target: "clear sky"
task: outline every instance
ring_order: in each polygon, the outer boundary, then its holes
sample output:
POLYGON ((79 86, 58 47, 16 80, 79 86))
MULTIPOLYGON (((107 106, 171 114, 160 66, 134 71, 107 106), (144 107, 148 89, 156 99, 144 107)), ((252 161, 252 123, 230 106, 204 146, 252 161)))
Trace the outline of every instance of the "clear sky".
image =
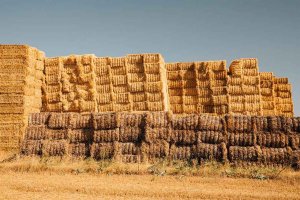
POLYGON ((293 96, 295 107, 295 114, 300 116, 300 67, 299 63, 300 57, 300 0, 172 0, 46 0, 0 0, 0 43, 20 43, 34 46, 46 52, 47 57, 74 54, 94 53, 98 56, 121 56, 131 53, 140 53, 157 52, 163 55, 166 62, 181 61, 218 60, 227 60, 228 66, 233 59, 244 57, 255 57, 259 59, 260 71, 272 71, 277 76, 288 76, 293 86, 293 96))

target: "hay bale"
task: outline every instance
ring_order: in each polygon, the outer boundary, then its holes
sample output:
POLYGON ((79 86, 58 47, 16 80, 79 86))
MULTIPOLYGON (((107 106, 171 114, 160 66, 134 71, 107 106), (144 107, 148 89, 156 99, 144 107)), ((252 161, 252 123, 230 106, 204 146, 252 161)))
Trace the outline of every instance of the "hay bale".
POLYGON ((169 143, 163 140, 157 140, 147 144, 149 143, 142 143, 141 148, 141 150, 142 154, 147 155, 149 156, 147 157, 151 160, 158 158, 164 158, 168 157, 169 153, 169 143))
POLYGON ((83 143, 77 143, 73 144, 69 144, 68 147, 68 154, 73 157, 79 157, 84 158, 88 156, 89 156, 90 152, 89 144, 83 143))
POLYGON ((183 146, 171 145, 170 150, 170 152, 169 157, 173 160, 189 160, 194 158, 197 156, 194 153, 195 146, 183 146))
POLYGON ((164 140, 168 142, 170 142, 171 135, 171 131, 170 128, 153 128, 147 127, 145 130, 145 141, 150 143, 156 140, 164 140))
POLYGON ((93 134, 93 130, 91 129, 72 129, 74 130, 68 129, 67 134, 68 134, 68 138, 71 144, 72 143, 90 143, 92 140, 93 134))
POLYGON ((262 152, 262 160, 261 158, 262 163, 269 164, 267 163, 272 163, 285 165, 289 165, 291 161, 292 155, 292 151, 290 147, 284 148, 273 148, 263 147, 261 148, 262 152))
POLYGON ((268 121, 267 117, 258 116, 254 116, 252 117, 253 121, 253 130, 256 131, 268 131, 268 121))
POLYGON ((205 115, 200 115, 199 120, 199 129, 202 130, 220 131, 224 130, 224 120, 221 116, 205 115))
POLYGON ((144 133, 142 129, 138 127, 122 127, 118 130, 120 130, 119 135, 119 141, 122 142, 137 142, 141 140, 143 138, 144 134, 144 133))
POLYGON ((196 149, 194 151, 198 159, 211 160, 223 161, 227 160, 227 149, 225 143, 217 144, 210 144, 204 143, 200 143, 195 146, 196 149))
POLYGON ((44 125, 36 126, 32 125, 34 126, 28 126, 25 131, 25 139, 28 140, 40 140, 45 138, 46 134, 46 127, 44 125))
POLYGON ((261 150, 259 146, 251 146, 247 147, 235 146, 230 146, 229 149, 229 153, 228 155, 231 162, 239 161, 256 162, 260 161, 261 154, 261 150))
POLYGON ((192 115, 182 116, 176 116, 174 115, 171 122, 172 128, 175 130, 195 130, 199 129, 199 115, 191 114, 192 115))
POLYGON ((170 117, 171 119, 170 113, 164 112, 147 112, 146 115, 146 126, 152 128, 161 128, 165 127, 165 128, 169 127, 170 123, 170 117))
POLYGON ((120 159, 122 161, 120 162, 127 163, 140 163, 141 161, 141 156, 139 155, 122 155, 120 159))
POLYGON ((223 142, 226 142, 227 139, 225 138, 227 137, 225 132, 219 131, 211 131, 201 130, 203 131, 198 131, 197 134, 198 139, 197 140, 198 143, 204 143, 215 144, 219 144, 223 142))
POLYGON ((174 130, 170 129, 171 131, 170 137, 170 141, 174 143, 185 144, 193 144, 197 142, 197 135, 195 130, 174 130))
POLYGON ((68 146, 68 142, 65 140, 43 140, 42 143, 42 155, 45 156, 63 156, 67 154, 68 146))
POLYGON ((99 143, 110 142, 114 142, 119 141, 119 129, 117 128, 118 129, 106 130, 94 130, 93 135, 93 142, 99 143))
POLYGON ((257 144, 261 146, 267 147, 280 148, 287 147, 289 144, 289 139, 288 135, 285 134, 281 132, 259 132, 257 135, 257 144))
POLYGON ((119 147, 120 150, 119 150, 122 155, 130 154, 131 155, 139 155, 140 153, 140 148, 138 144, 130 142, 126 143, 118 143, 119 147))
POLYGON ((117 117, 120 121, 120 127, 143 127, 145 124, 145 117, 143 113, 132 113, 124 112, 121 112, 117 113, 118 117, 117 117))
POLYGON ((54 129, 58 129, 69 128, 70 126, 70 120, 71 114, 69 113, 53 113, 53 111, 50 115, 48 125, 48 127, 54 129))
POLYGON ((91 146, 91 157, 97 160, 102 159, 112 159, 114 157, 115 149, 116 144, 111 142, 107 143, 93 143, 91 146))
POLYGON ((298 150, 300 147, 300 135, 298 134, 293 133, 288 135, 289 140, 289 144, 292 149, 294 150, 298 150))
POLYGON ((115 113, 114 112, 110 113, 94 113, 92 114, 93 124, 93 128, 96 130, 101 130, 114 129, 118 127, 119 127, 119 119, 117 117, 119 116, 115 113))
POLYGON ((296 132, 300 132, 300 117, 295 117, 291 118, 291 130, 296 132))
POLYGON ((28 122, 29 125, 45 125, 49 122, 48 121, 50 114, 49 112, 44 112, 40 113, 33 113, 29 115, 28 122))
POLYGON ((61 140, 68 139, 68 129, 46 129, 45 135, 44 139, 49 140, 61 140))
POLYGON ((256 145, 257 141, 256 141, 257 139, 256 134, 253 132, 248 133, 246 132, 236 132, 232 133, 229 133, 228 136, 228 144, 231 146, 252 146, 256 145))
POLYGON ((92 118, 91 114, 84 114, 76 113, 72 113, 70 117, 70 127, 73 129, 85 129, 92 128, 92 118))
POLYGON ((252 123, 252 119, 251 116, 241 115, 235 115, 237 116, 231 115, 226 115, 225 120, 226 118, 227 130, 230 132, 240 131, 247 132, 251 132, 253 129, 252 123))
POLYGON ((39 140, 24 140, 21 146, 21 154, 24 155, 28 156, 33 155, 42 155, 42 142, 39 140))

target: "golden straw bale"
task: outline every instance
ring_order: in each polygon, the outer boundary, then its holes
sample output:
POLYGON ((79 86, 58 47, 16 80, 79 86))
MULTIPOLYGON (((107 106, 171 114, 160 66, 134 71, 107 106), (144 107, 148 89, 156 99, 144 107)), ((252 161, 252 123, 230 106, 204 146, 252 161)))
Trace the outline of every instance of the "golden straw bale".
POLYGON ((183 90, 181 88, 177 88, 173 89, 172 88, 168 88, 168 92, 170 97, 173 96, 182 96, 183 94, 183 90))
POLYGON ((113 58, 110 58, 110 63, 111 67, 125 66, 125 57, 117 57, 113 58))
POLYGON ((120 130, 119 137, 120 142, 137 142, 141 140, 144 133, 143 132, 141 128, 137 127, 122 127, 118 130, 120 130))
POLYGON ((227 138, 226 133, 221 131, 208 131, 204 130, 202 131, 198 131, 197 134, 197 142, 200 143, 221 144, 219 143, 226 142, 227 138))
POLYGON ((32 155, 42 155, 42 144, 41 140, 24 140, 21 146, 21 152, 19 152, 23 155, 29 156, 32 155))
POLYGON ((292 152, 291 148, 290 147, 284 148, 271 148, 263 147, 261 148, 262 152, 262 157, 261 161, 264 163, 268 163, 283 164, 289 164, 291 160, 292 152))
POLYGON ((98 143, 108 142, 112 142, 119 141, 119 129, 117 128, 118 129, 106 130, 94 130, 93 137, 93 142, 98 143))
POLYGON ((90 143, 92 141, 93 131, 92 129, 72 129, 74 130, 68 129, 67 134, 68 134, 68 138, 71 144, 72 143, 90 143))
POLYGON ((221 105, 228 104, 227 95, 220 95, 218 96, 212 96, 212 100, 214 105, 221 105))
POLYGON ((168 72, 169 71, 179 71, 180 69, 180 65, 179 67, 178 63, 166 63, 165 66, 168 72))
POLYGON ((289 144, 289 139, 288 135, 284 134, 285 133, 275 132, 261 132, 257 134, 257 144, 261 146, 268 147, 280 148, 287 147, 289 144))
POLYGON ((192 114, 197 112, 197 106, 198 108, 197 104, 193 104, 195 105, 183 105, 183 112, 187 114, 192 114))
POLYGON ((100 77, 96 77, 95 80, 97 85, 108 84, 110 84, 111 80, 109 76, 102 76, 100 77))
POLYGON ((127 76, 125 75, 120 75, 116 76, 113 76, 112 80, 114 80, 112 82, 114 86, 122 85, 127 84, 127 76))
POLYGON ((146 112, 146 126, 152 128, 158 128, 169 127, 170 123, 170 117, 171 119, 170 113, 164 112, 146 112))
POLYGON ((147 127, 145 130, 145 141, 150 143, 157 140, 164 140, 168 142, 170 142, 171 135, 171 131, 172 132, 170 128, 153 128, 147 127))
POLYGON ((132 108, 131 103, 115 103, 114 106, 114 111, 118 112, 125 111, 132 111, 132 108))
POLYGON ((73 157, 81 157, 85 158, 85 157, 89 156, 90 152, 89 145, 85 143, 77 143, 73 144, 69 144, 68 147, 68 154, 73 157))
POLYGON ((109 70, 111 70, 111 74, 114 75, 126 75, 127 73, 126 67, 124 66, 117 66, 119 67, 114 67, 109 70))
POLYGON ((261 107, 260 103, 256 102, 258 103, 244 103, 244 107, 245 111, 256 113, 254 112, 260 112, 261 108, 261 107))
POLYGON ((181 80, 182 78, 182 76, 181 71, 168 71, 167 73, 167 77, 168 81, 171 80, 181 80))
POLYGON ((255 133, 251 132, 250 133, 244 132, 233 132, 228 134, 228 144, 231 146, 252 146, 256 145, 257 141, 257 135, 255 133))
POLYGON ((272 72, 260 72, 259 75, 261 80, 273 80, 274 76, 272 72))
POLYGON ((182 104, 183 102, 183 96, 170 96, 169 100, 171 104, 182 104))
POLYGON ((274 83, 277 84, 288 84, 288 78, 282 77, 277 77, 275 78, 274 79, 274 83))
POLYGON ((149 83, 145 83, 144 88, 145 86, 145 91, 148 92, 161 92, 162 90, 162 82, 147 82, 149 83))
POLYGON ((168 83, 168 88, 170 89, 174 89, 183 88, 183 81, 181 80, 169 80, 168 83))
POLYGON ((195 80, 196 79, 196 75, 194 70, 181 70, 182 78, 185 80, 195 80))
POLYGON ((181 146, 171 145, 170 148, 170 155, 169 155, 172 160, 189 160, 195 157, 193 150, 196 147, 186 146, 181 146))
POLYGON ((42 155, 45 156, 65 156, 63 155, 67 154, 68 146, 68 144, 66 140, 43 140, 42 143, 42 155))
POLYGON ((239 77, 242 75, 242 64, 240 60, 236 60, 232 61, 232 62, 229 68, 229 71, 232 76, 239 77))
POLYGON ((163 94, 161 92, 158 92, 154 93, 146 93, 147 100, 151 102, 158 102, 163 100, 163 94))
POLYGON ((243 81, 243 79, 239 77, 233 77, 229 76, 227 80, 227 82, 228 86, 239 85, 241 85, 243 81))
POLYGON ((183 96, 183 103, 186 105, 194 105, 198 103, 198 97, 196 96, 183 96))
POLYGON ((210 82, 207 78, 203 80, 198 80, 197 82, 197 86, 201 88, 202 89, 210 87, 210 82))
POLYGON ((243 75, 246 76, 257 76, 258 78, 259 72, 258 74, 258 69, 243 69, 243 75))
POLYGON ((70 125, 70 120, 71 114, 69 113, 54 113, 53 111, 50 115, 48 125, 49 128, 57 129, 62 128, 68 128, 70 125))
POLYGON ((277 91, 276 96, 276 97, 285 98, 291 98, 291 92, 289 91, 277 91))
POLYGON ((147 107, 149 111, 162 111, 164 110, 164 106, 162 102, 147 102, 147 107))
POLYGON ((130 101, 129 93, 116 93, 118 94, 114 94, 114 99, 116 103, 120 103, 121 104, 125 103, 129 103, 130 101))
POLYGON ((225 161, 227 158, 227 149, 225 143, 217 144, 210 144, 204 143, 200 143, 198 144, 197 144, 194 151, 198 159, 202 159, 206 160, 209 159, 220 161, 225 161))
POLYGON ((99 130, 114 129, 119 127, 119 122, 118 115, 116 113, 112 112, 110 113, 93 113, 92 115, 93 123, 93 127, 95 130, 99 130))
POLYGON ((225 70, 221 70, 223 71, 212 71, 214 72, 210 74, 212 79, 217 80, 226 80, 227 78, 227 71, 225 70))
POLYGON ((143 63, 128 64, 127 62, 126 66, 129 74, 130 73, 140 73, 144 74, 144 67, 143 63))
POLYGON ((183 105, 181 104, 171 104, 170 107, 170 109, 172 112, 178 114, 176 113, 180 114, 178 113, 183 113, 183 105))
POLYGON ((132 106, 133 111, 144 111, 148 110, 147 102, 134 102, 133 101, 132 106))
POLYGON ((122 155, 120 160, 122 161, 120 162, 127 163, 140 163, 141 161, 142 160, 140 155, 122 155))
POLYGON ((193 114, 185 116, 177 116, 173 115, 173 117, 171 123, 173 129, 178 130, 195 130, 199 128, 199 115, 193 114))
POLYGON ((25 131, 25 136, 23 137, 27 140, 40 140, 45 138, 46 134, 46 127, 43 125, 35 125, 33 126, 28 126, 25 131))
POLYGON ((96 100, 97 103, 100 104, 110 104, 108 103, 112 102, 112 97, 110 93, 105 93, 107 94, 101 94, 97 95, 96 100))
POLYGON ((49 122, 48 121, 50 114, 49 112, 43 112, 41 113, 35 113, 29 114, 29 116, 28 121, 29 125, 45 125, 49 122))
POLYGON ((145 117, 143 113, 134 113, 122 112, 118 112, 117 114, 120 121, 120 127, 143 127, 145 124, 145 117))
POLYGON ((129 73, 128 76, 128 81, 131 82, 144 82, 146 79, 145 75, 142 71, 141 73, 129 73))
POLYGON ((115 151, 115 149, 116 143, 108 142, 110 143, 93 143, 91 146, 91 151, 90 149, 91 155, 91 157, 97 160, 102 159, 109 159, 113 158, 115 151))
POLYGON ((128 85, 130 93, 131 92, 135 92, 133 93, 139 92, 143 92, 144 90, 144 82, 136 82, 134 83, 129 83, 128 85))
POLYGON ((263 88, 268 88, 273 89, 274 83, 273 85, 273 81, 271 81, 261 80, 260 83, 260 87, 263 88))
POLYGON ((101 94, 105 94, 110 93, 111 89, 109 84, 104 84, 106 85, 97 85, 96 88, 97 92, 101 94))
POLYGON ((212 88, 211 89, 211 94, 214 95, 218 96, 219 95, 226 95, 227 93, 227 87, 214 87, 212 88))
POLYGON ((275 84, 275 90, 278 91, 291 91, 291 84, 275 84))
POLYGON ((127 64, 128 63, 132 64, 139 63, 143 63, 143 54, 128 54, 126 57, 127 64))
POLYGON ((164 62, 163 59, 163 57, 159 54, 152 53, 150 54, 143 54, 143 62, 146 63, 157 63, 164 62))
POLYGON ((227 80, 216 80, 212 79, 211 81, 210 79, 210 85, 213 87, 227 86, 227 80))
POLYGON ((110 73, 110 69, 108 65, 98 66, 96 65, 95 69, 95 73, 96 75, 101 77, 104 76, 109 75, 110 73))
POLYGON ((61 99, 62 93, 60 92, 56 93, 47 93, 45 96, 46 102, 49 103, 54 103, 59 102, 63 99, 61 99))
POLYGON ((230 162, 239 161, 256 162, 260 161, 261 157, 261 150, 259 146, 239 147, 241 146, 230 146, 229 149, 228 155, 230 162))
POLYGON ((146 101, 146 94, 143 92, 138 92, 134 93, 131 93, 132 101, 135 102, 139 102, 146 101))
POLYGON ((234 104, 231 104, 230 107, 232 112, 240 113, 244 112, 244 104, 242 103, 238 103, 234 102, 234 104))
POLYGON ((216 105, 218 106, 214 106, 213 109, 213 113, 219 114, 220 115, 229 113, 228 112, 228 105, 216 105))
POLYGON ((160 63, 145 63, 144 66, 144 72, 148 74, 159 74, 163 65, 160 63))
POLYGON ((146 74, 146 82, 158 82, 162 80, 161 74, 146 74))
POLYGON ((114 93, 124 93, 129 92, 129 89, 127 84, 123 85, 115 86, 112 88, 114 93))
POLYGON ((205 115, 200 115, 199 118, 199 129, 202 130, 220 131, 222 131, 224 128, 224 121, 222 117, 221 116, 205 115))
POLYGON ((198 94, 198 89, 196 88, 184 88, 183 91, 184 95, 189 96, 197 96, 198 94))
POLYGON ((236 85, 229 85, 228 88, 228 92, 229 94, 240 95, 244 95, 243 88, 243 86, 239 85, 234 86, 236 85))
POLYGON ((197 141, 197 135, 195 130, 174 130, 170 129, 171 133, 170 136, 170 141, 173 143, 178 143, 187 145, 188 144, 195 144, 197 141))

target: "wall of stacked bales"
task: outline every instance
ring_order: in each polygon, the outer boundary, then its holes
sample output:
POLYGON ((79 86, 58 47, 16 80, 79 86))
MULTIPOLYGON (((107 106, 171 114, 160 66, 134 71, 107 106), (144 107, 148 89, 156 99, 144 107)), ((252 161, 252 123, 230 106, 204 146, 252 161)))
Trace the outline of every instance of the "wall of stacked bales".
POLYGON ((41 87, 44 76, 43 72, 44 66, 44 53, 34 48, 23 45, 0 45, 0 150, 8 150, 19 149, 20 142, 23 137, 24 130, 27 125, 29 112, 30 113, 40 112, 42 104, 41 97, 42 99, 41 87))
POLYGON ((266 165, 277 165, 281 166, 294 164, 300 161, 300 119, 285 117, 261 117, 241 115, 232 115, 220 116, 191 114, 183 116, 174 115, 168 112, 155 112, 135 113, 121 112, 81 114, 80 113, 38 113, 30 115, 29 121, 21 151, 24 155, 81 157, 82 158, 91 157, 97 160, 110 159, 126 162, 150 162, 158 159, 181 160, 188 161, 195 160, 199 162, 212 159, 222 162, 230 162, 243 164, 266 165))

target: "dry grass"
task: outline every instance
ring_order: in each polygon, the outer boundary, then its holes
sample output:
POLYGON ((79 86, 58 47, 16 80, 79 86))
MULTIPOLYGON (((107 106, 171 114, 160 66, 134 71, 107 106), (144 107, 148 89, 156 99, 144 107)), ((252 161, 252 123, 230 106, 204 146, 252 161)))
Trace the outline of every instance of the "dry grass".
POLYGON ((108 160, 97 162, 93 160, 73 160, 66 158, 19 158, 18 156, 6 155, 3 152, 0 156, 0 199, 72 199, 166 199, 299 199, 300 193, 300 172, 296 172, 291 169, 254 167, 234 167, 227 164, 222 164, 214 161, 208 162, 200 166, 180 161, 175 162, 171 162, 164 160, 159 161, 154 164, 125 164, 108 160))

